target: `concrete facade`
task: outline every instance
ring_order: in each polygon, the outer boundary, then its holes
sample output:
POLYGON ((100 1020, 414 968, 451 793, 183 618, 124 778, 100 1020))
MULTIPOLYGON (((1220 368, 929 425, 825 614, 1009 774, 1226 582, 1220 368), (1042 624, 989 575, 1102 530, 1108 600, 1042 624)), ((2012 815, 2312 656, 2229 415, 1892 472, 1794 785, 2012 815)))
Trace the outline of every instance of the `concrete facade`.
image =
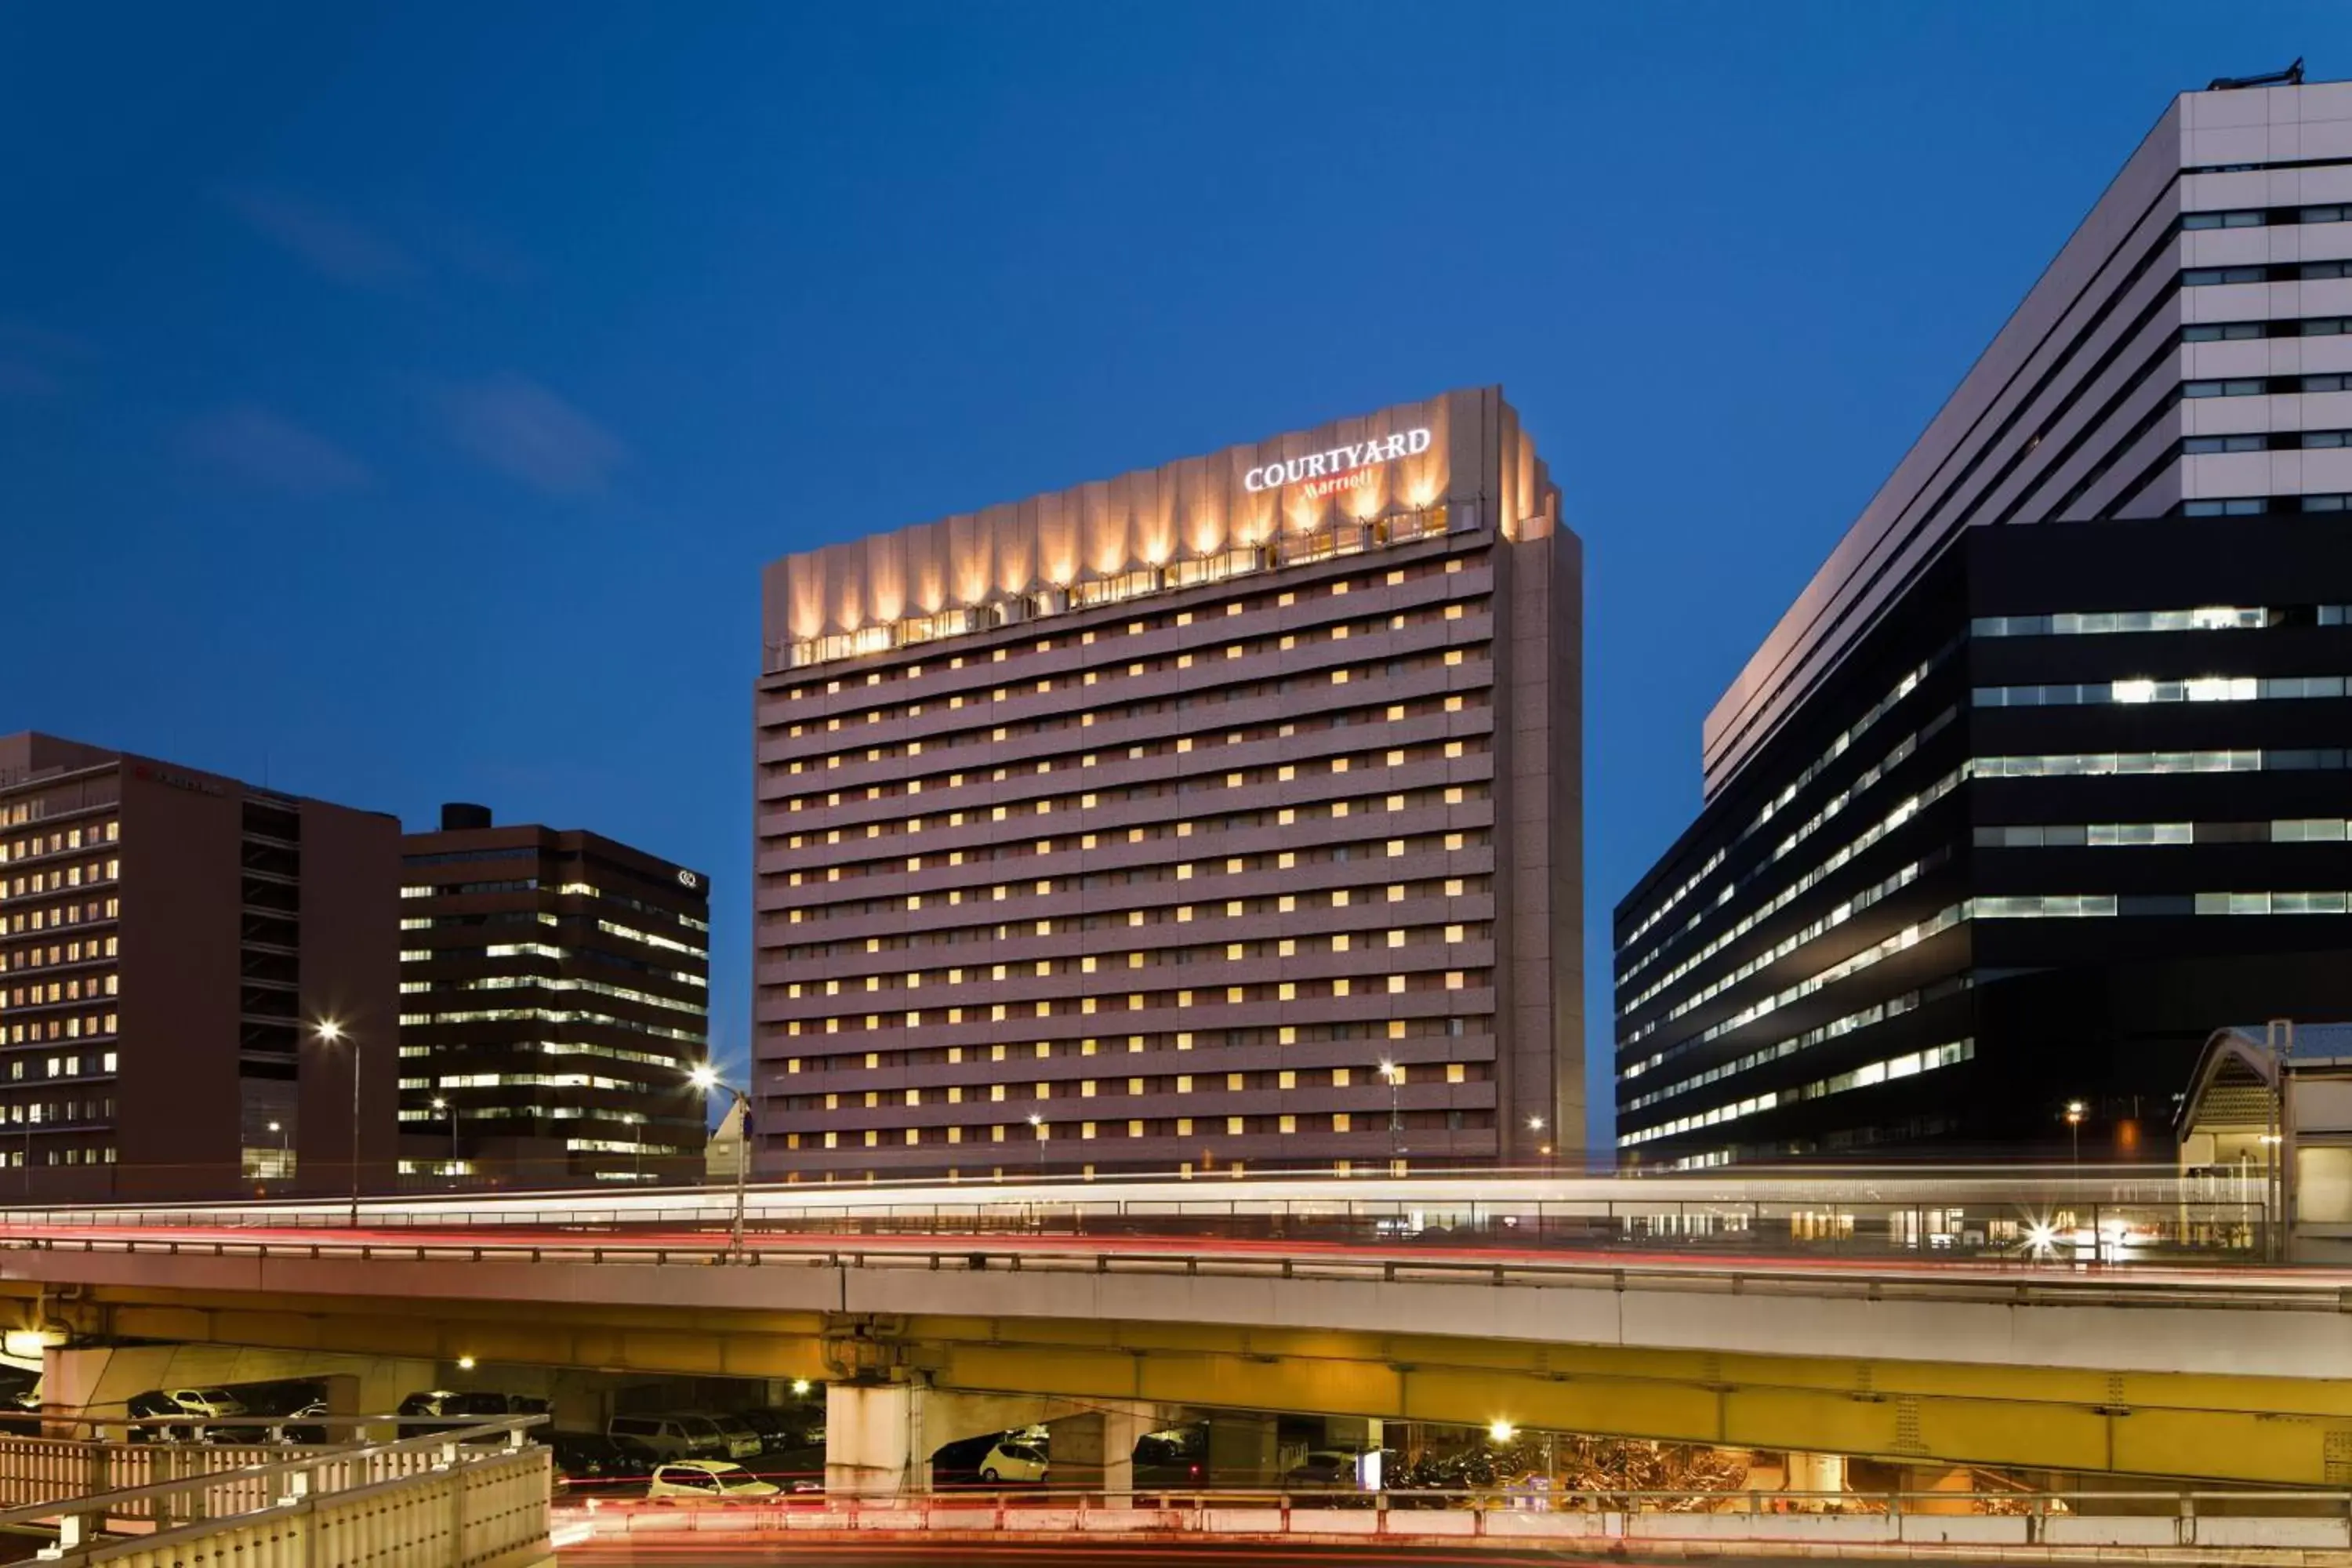
POLYGON ((354 1170, 369 1190, 389 1187, 394 1152, 398 824, 390 817, 266 791, 228 778, 34 732, 0 738, 0 1192, 26 1195, 209 1196, 269 1188, 330 1194, 350 1190, 354 1170), (343 1045, 321 1043, 315 1029, 330 1019, 344 1033, 343 1045), (364 1078, 354 1127, 352 1072, 364 1078))
POLYGON ((1558 492, 1508 405, 1490 389, 1467 391, 775 563, 766 573, 768 670, 758 679, 753 1124, 757 1172, 801 1179, 1106 1170, 1539 1163, 1581 1135, 1580 545, 1559 520, 1558 492))

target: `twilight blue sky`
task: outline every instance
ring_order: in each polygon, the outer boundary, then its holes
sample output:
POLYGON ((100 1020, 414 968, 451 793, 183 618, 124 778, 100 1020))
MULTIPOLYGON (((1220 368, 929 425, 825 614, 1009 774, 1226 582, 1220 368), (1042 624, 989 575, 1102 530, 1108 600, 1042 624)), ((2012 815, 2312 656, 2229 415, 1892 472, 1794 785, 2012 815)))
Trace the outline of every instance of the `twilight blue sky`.
POLYGON ((0 731, 42 727, 425 821, 447 797, 630 839, 716 876, 715 1044, 740 1060, 748 1011, 751 684, 758 667, 758 567, 775 555, 1467 384, 1501 382, 1549 459, 1587 549, 1591 1093, 1608 1102, 1607 911, 1696 805, 1698 720, 2177 89, 2309 57, 2314 77, 2352 74, 2352 28, 2339 5, 65 5, 0 6, 0 559, 7 576, 0 731))

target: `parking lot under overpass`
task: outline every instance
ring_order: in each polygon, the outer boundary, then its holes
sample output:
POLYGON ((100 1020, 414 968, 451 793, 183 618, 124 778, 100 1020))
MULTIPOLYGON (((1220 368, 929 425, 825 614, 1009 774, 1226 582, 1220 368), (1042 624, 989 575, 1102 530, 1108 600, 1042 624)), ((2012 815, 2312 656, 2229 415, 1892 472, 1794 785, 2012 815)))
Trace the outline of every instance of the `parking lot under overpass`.
POLYGON ((510 1236, 381 1241, 17 1238, 0 1245, 0 1290, 18 1298, 21 1324, 91 1337, 674 1373, 920 1384, 946 1391, 1528 1427, 1943 1462, 2304 1485, 2352 1476, 2352 1312, 2336 1285, 2284 1274, 2088 1276, 2063 1272, 1572 1263, 1371 1252, 1301 1258, 982 1242, 759 1247, 740 1262, 708 1247, 604 1246, 510 1236))

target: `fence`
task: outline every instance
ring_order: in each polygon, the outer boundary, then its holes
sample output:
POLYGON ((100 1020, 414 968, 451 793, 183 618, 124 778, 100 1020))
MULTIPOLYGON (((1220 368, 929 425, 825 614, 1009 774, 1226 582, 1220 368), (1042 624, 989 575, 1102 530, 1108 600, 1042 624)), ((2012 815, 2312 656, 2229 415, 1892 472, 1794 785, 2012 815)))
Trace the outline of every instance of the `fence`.
POLYGON ((33 1484, 46 1467, 66 1468, 78 1458, 84 1479, 189 1465, 193 1472, 99 1491, 72 1486, 40 1500, 0 1510, 0 1531, 57 1524, 59 1544, 44 1557, 74 1564, 118 1563, 139 1568, 199 1562, 288 1563, 312 1568, 504 1568, 547 1559, 551 1459, 545 1447, 523 1445, 523 1433, 545 1416, 505 1417, 389 1443, 324 1448, 186 1448, 60 1439, 9 1438, 0 1456, 11 1468, 10 1485, 33 1484), (109 1529, 136 1532, 128 1540, 101 1541, 109 1529))
POLYGON ((562 1510, 554 1537, 564 1544, 596 1538, 698 1534, 869 1537, 902 1533, 943 1539, 1021 1538, 1254 1540, 1275 1538, 1329 1543, 1367 1538, 1439 1545, 1471 1541, 1593 1548, 1672 1542, 1701 1547, 1767 1542, 1863 1550, 1927 1546, 2077 1548, 2088 1552, 2156 1548, 2285 1552, 2352 1550, 2352 1495, 2339 1492, 2030 1494, 2006 1493, 1561 1493, 1533 1506, 1500 1506, 1491 1494, 1256 1493, 1235 1490, 1181 1497, 1142 1489, 1133 1499, 1066 1493, 914 1495, 891 1498, 622 1503, 562 1510))

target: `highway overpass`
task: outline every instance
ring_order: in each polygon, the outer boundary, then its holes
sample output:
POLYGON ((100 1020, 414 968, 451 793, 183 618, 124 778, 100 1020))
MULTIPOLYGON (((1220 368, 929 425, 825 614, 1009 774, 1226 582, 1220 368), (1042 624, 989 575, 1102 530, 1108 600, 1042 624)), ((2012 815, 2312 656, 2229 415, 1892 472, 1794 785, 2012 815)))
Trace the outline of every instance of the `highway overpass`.
MULTIPOLYGON (((1485 1225, 1331 1238, 1239 1234, 1299 1220, 1297 1209, 1206 1236, 1183 1215, 1152 1236, 1132 1188, 1101 1235, 943 1215, 953 1194, 868 1194, 856 1220, 768 1204, 743 1253, 727 1247, 722 1195, 618 1222, 537 1196, 476 1213, 469 1226, 418 1205, 384 1205, 352 1233, 331 1209, 0 1215, 0 1291, 16 1298, 23 1325, 93 1338, 244 1345, 304 1352, 820 1380, 842 1389, 921 1389, 936 1399, 1016 1394, 1133 1407, 1226 1407, 1580 1431, 1883 1458, 2294 1484, 2342 1481, 2352 1468, 2352 1275, 2242 1268, 2051 1263, 2046 1246, 1955 1263, 1923 1233, 1908 1257, 1759 1254, 1630 1243, 1619 1229, 1591 1248, 1518 1244, 1527 1228, 1489 1209, 1485 1225)), ((1468 1193, 1314 1194, 1316 1204, 1513 1205, 1586 1202, 1565 1183, 1542 1198, 1488 1181, 1468 1193)), ((1308 1202, 1256 1187, 1236 1199, 1192 1185, 1184 1201, 1308 1202)), ((2023 1205, 2046 1232, 2072 1213, 2023 1205)), ((1017 1198, 1034 1215, 1054 1206, 1034 1189, 1017 1198)), ((1889 1212, 1928 1205, 1879 1190, 1889 1212)))

